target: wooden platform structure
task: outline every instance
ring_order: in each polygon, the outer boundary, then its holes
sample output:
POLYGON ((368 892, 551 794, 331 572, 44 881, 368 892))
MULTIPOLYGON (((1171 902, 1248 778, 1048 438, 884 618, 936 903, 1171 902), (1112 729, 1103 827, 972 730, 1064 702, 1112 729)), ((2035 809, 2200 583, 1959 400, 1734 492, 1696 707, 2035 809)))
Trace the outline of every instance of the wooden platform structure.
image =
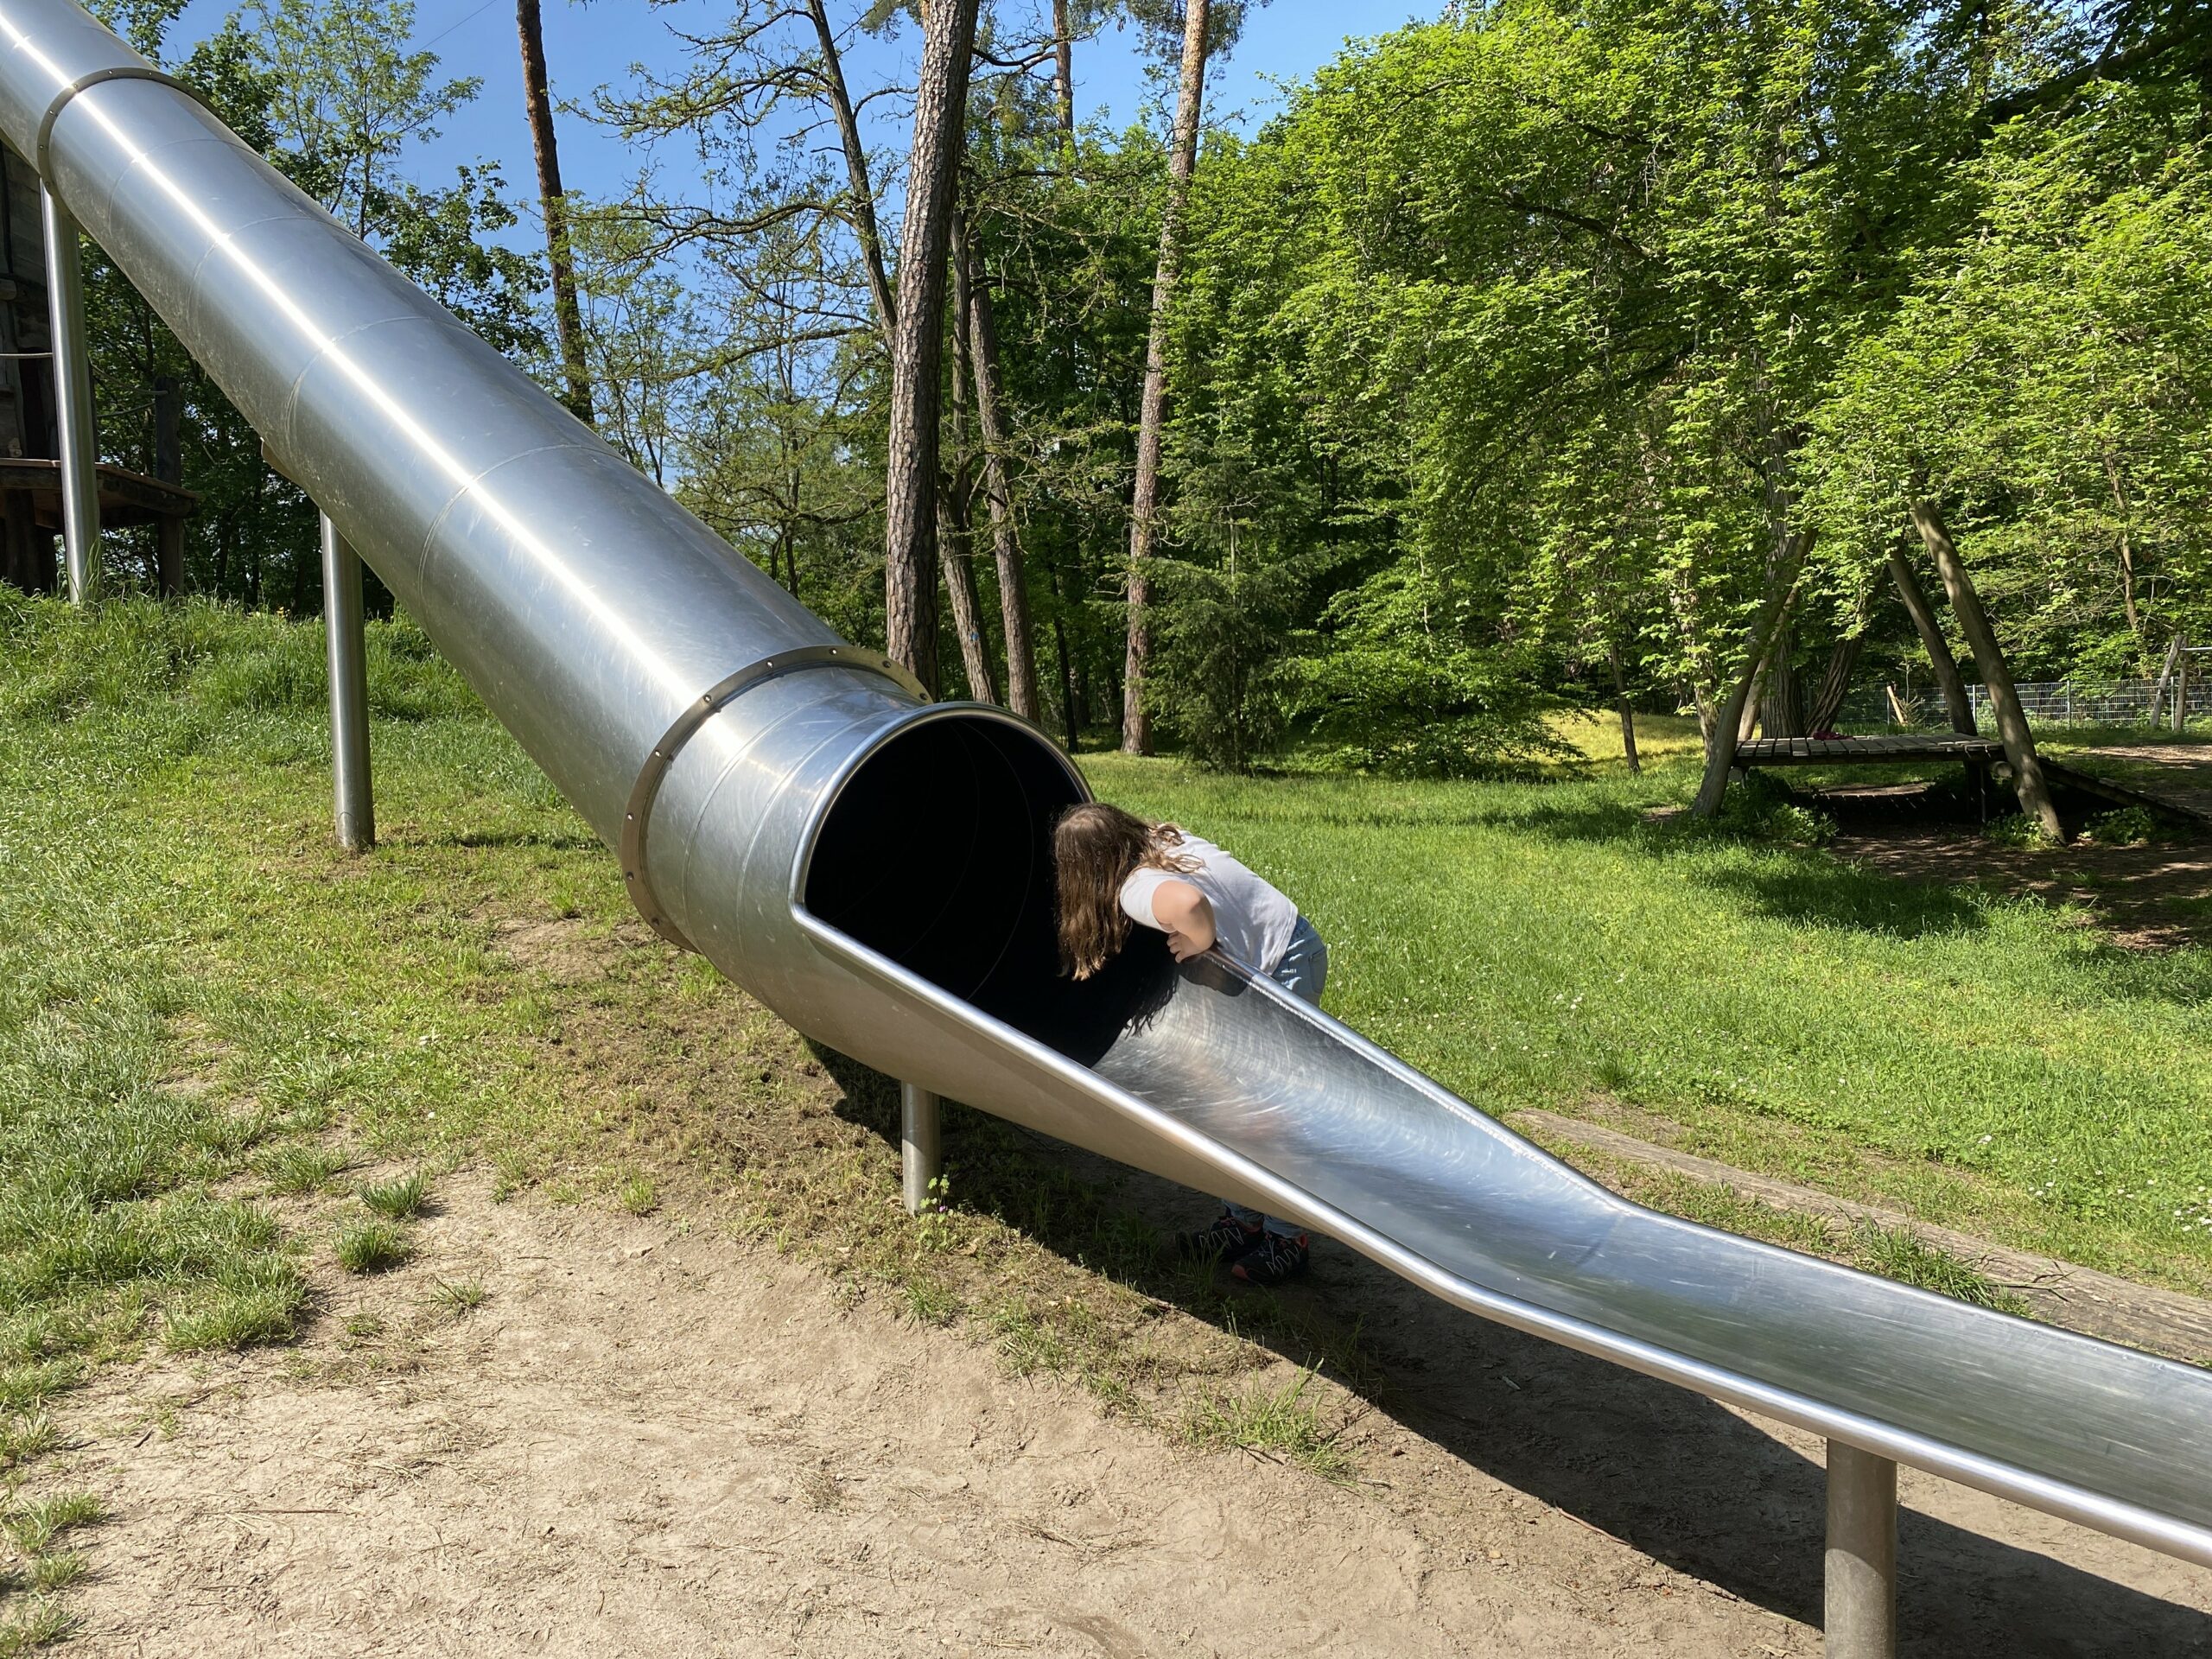
MULTIPOLYGON (((61 529, 60 454, 38 179, 23 158, 0 144, 0 580, 34 593, 53 593, 61 587, 55 539, 61 529)), ((182 486, 179 439, 181 403, 175 382, 162 376, 153 386, 151 461, 156 477, 103 463, 97 467, 99 520, 105 529, 155 524, 154 575, 164 596, 181 593, 184 581, 184 524, 200 498, 182 486)))
POLYGON ((1884 734, 1842 738, 1762 738, 1739 742, 1734 753, 1734 764, 1738 768, 1798 766, 1897 765, 1923 761, 1947 762, 2002 762, 2005 749, 1995 738, 1947 732, 1884 734))

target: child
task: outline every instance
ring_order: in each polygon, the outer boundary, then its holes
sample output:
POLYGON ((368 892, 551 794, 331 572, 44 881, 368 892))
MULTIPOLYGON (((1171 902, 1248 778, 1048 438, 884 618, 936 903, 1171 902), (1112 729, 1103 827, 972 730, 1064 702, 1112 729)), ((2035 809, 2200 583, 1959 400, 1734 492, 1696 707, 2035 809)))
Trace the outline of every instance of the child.
MULTIPOLYGON (((1126 943, 1131 921, 1164 931, 1174 959, 1185 962, 1218 944, 1224 955, 1274 980, 1295 995, 1318 1006, 1326 976, 1327 950, 1318 932, 1284 895, 1221 848, 1166 823, 1152 823, 1110 804, 1093 802, 1071 808, 1058 821, 1054 840, 1063 969, 1079 981, 1098 972, 1126 943)), ((1279 1284, 1306 1268, 1309 1238, 1290 1224, 1225 1201, 1224 1213, 1207 1229, 1178 1237, 1184 1254, 1219 1258, 1242 1281, 1265 1286, 1279 1284)))

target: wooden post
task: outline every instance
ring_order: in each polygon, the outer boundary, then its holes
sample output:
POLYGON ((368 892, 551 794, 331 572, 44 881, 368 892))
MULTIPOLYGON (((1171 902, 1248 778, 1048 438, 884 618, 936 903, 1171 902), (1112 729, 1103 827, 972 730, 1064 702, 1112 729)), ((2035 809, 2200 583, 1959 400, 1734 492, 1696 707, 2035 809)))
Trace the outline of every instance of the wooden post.
POLYGON ((1973 585, 1934 502, 1923 499, 1913 503, 1914 523, 1936 562, 1950 602, 1974 653, 1980 679, 1989 687, 1999 732, 2023 810, 2037 820, 2052 840, 2064 841, 2064 830, 2046 784, 2031 733, 2005 660, 1973 585))
POLYGON ((2175 664, 2172 696, 2171 730, 2179 734, 2186 729, 2190 669, 2186 637, 2177 635, 2175 645, 2175 664))
POLYGON ((2182 636, 2177 633, 2171 642, 2158 676, 2153 684, 2145 715, 2145 726, 2155 728, 2158 722, 2162 707, 2181 654, 2183 642, 2182 636))

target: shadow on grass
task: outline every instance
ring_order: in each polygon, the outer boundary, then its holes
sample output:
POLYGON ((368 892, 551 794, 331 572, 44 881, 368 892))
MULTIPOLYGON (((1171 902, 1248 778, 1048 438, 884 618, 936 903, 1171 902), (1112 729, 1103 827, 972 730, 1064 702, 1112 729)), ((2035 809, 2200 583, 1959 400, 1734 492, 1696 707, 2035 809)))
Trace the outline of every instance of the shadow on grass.
MULTIPOLYGON (((1365 1407, 1482 1474, 1524 1492, 1658 1560, 1783 1617, 1817 1627, 1821 1621, 1825 1472, 1803 1454, 1703 1397, 1474 1318, 1436 1300, 1330 1240, 1317 1241, 1312 1275, 1280 1293, 1230 1290, 1227 1277, 1175 1262, 1167 1247, 1173 1229, 1202 1224, 1214 1211, 1212 1199, 948 1102, 944 1140, 955 1206, 992 1216, 1050 1252, 1341 1383, 1365 1407)), ((2212 1618, 1907 1508, 1900 1526, 1902 1654, 1947 1659, 2212 1651, 2212 1618)), ((839 1054, 815 1049, 845 1091, 839 1112, 897 1145, 899 1094, 894 1083, 839 1054)), ((1407 1510, 1421 1529, 1430 1496, 1389 1478, 1409 1465, 1371 1459, 1357 1483, 1407 1510)), ((1489 1537, 1522 1522, 1500 1497, 1486 1520, 1479 1505, 1454 1523, 1489 1537)), ((1656 1591, 1612 1590, 1616 1602, 1656 1591)))

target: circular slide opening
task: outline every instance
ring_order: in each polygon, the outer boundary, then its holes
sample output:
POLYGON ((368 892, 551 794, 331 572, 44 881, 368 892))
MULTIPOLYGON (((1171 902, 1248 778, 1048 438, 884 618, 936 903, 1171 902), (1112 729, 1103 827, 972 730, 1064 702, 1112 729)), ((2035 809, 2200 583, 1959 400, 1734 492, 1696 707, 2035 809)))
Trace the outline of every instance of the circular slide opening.
POLYGON ((1078 985, 1059 973, 1051 836, 1059 815, 1087 795, 1059 752, 1042 735, 1007 719, 964 709, 906 724, 863 760, 833 799, 807 866, 802 903, 815 917, 988 1013, 1087 1063, 1103 1052, 1171 965, 1161 937, 1144 929, 1109 970, 1078 985))

